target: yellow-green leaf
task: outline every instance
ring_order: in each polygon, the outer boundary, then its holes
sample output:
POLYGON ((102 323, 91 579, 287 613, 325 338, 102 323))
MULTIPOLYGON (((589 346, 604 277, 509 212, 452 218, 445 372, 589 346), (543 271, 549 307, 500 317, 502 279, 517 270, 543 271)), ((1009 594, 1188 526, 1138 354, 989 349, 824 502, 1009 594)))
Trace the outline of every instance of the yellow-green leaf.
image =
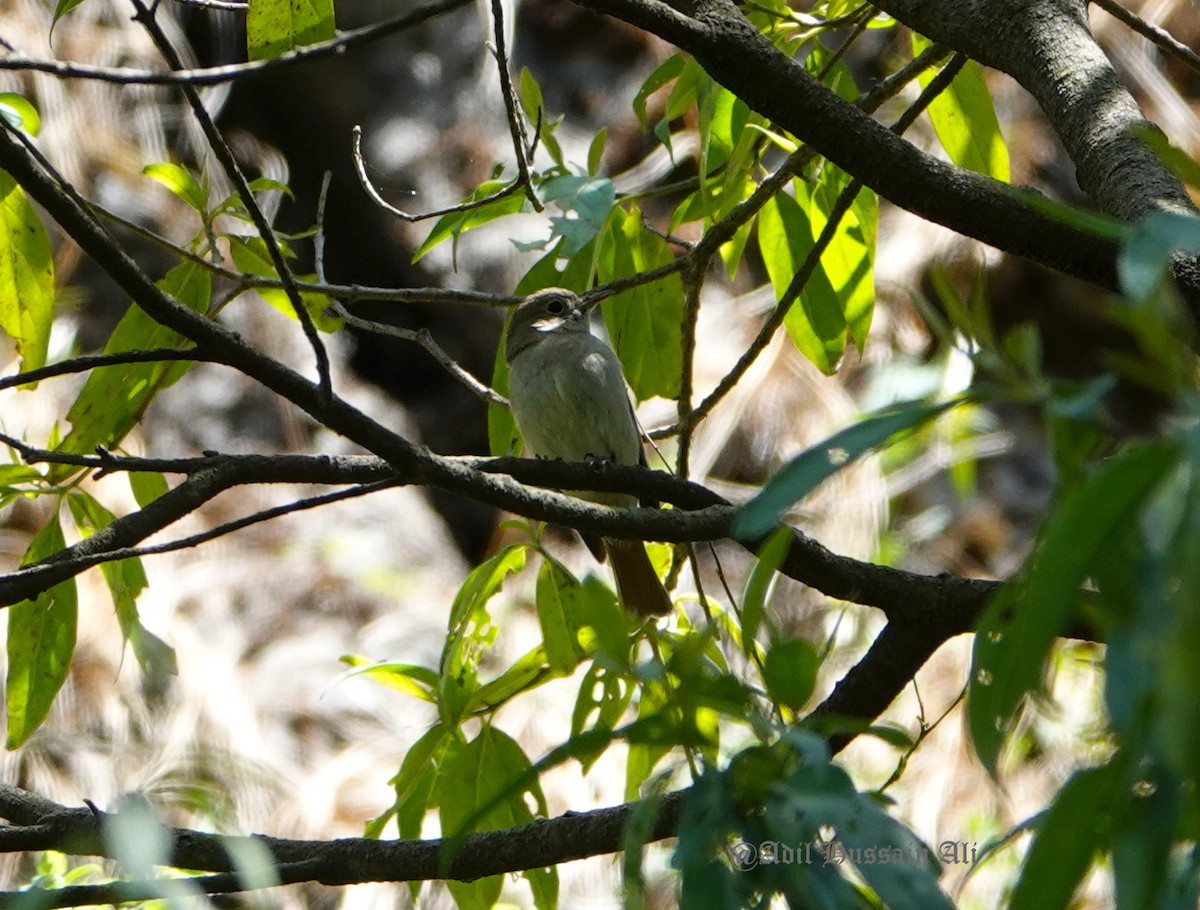
MULTIPOLYGON (((940 142, 953 163, 1007 183, 1011 177, 1008 153, 980 65, 969 60, 946 89, 931 102, 928 113, 940 142)), ((928 39, 913 33, 913 54, 919 54, 930 45, 928 39)), ((918 77, 923 87, 932 80, 934 73, 927 70, 918 77)))
MULTIPOLYGON (((807 186, 799 181, 793 181, 797 198, 781 192, 764 205, 758 218, 758 242, 760 251, 778 300, 782 299, 795 276, 814 246, 812 228, 809 221, 809 199, 807 186)), ((839 364, 847 342, 847 326, 841 303, 826 274, 818 263, 796 302, 792 305, 784 321, 787 332, 800 352, 826 374, 832 374, 839 364)))
POLYGON ((54 273, 51 247, 43 225, 20 187, 10 175, 0 170, 0 328, 15 341, 25 370, 37 368, 45 364, 54 307, 54 273))
MULTIPOLYGON (((158 393, 178 380, 191 367, 188 361, 164 363, 136 363, 100 367, 93 371, 67 414, 73 428, 58 447, 61 452, 90 453, 98 446, 110 448, 118 444, 140 419, 145 409, 158 393)), ((105 348, 106 353, 181 346, 186 340, 175 331, 159 323, 138 306, 132 304, 116 327, 105 348)), ((158 286, 193 311, 204 312, 211 299, 211 281, 209 273, 199 265, 188 262, 177 266, 158 282, 158 286)), ((68 466, 53 466, 50 475, 57 482, 77 470, 68 466)))
POLYGON ((299 47, 332 39, 336 35, 333 0, 250 0, 246 20, 248 57, 252 60, 269 59, 299 47))
POLYGON ((14 127, 21 130, 30 136, 36 137, 40 129, 40 118, 35 106, 20 94, 5 92, 0 94, 0 118, 4 119, 14 127))
MULTIPOLYGON (((13 749, 25 742, 44 720, 67 674, 76 641, 77 595, 74 578, 57 584, 34 599, 22 601, 10 608, 7 639, 8 667, 6 685, 7 729, 7 748, 13 749)), ((31 543, 22 564, 30 564, 63 549, 66 545, 57 513, 31 543)))

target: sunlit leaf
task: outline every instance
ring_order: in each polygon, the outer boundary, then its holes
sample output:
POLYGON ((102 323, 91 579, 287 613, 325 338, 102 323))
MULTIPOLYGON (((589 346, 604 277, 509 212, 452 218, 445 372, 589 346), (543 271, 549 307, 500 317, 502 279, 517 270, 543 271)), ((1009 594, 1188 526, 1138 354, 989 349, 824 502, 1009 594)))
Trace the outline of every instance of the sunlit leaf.
MULTIPOLYGON (((7 641, 8 663, 6 683, 7 727, 7 748, 14 749, 26 741, 44 720, 67 675, 75 647, 77 618, 77 596, 75 580, 70 578, 43 592, 34 599, 23 601, 9 608, 7 641)), ((35 537, 26 552, 23 564, 31 564, 65 548, 66 543, 57 513, 35 537)))
POLYGON ((208 202, 206 193, 197 179, 185 168, 172 163, 156 163, 147 165, 143 169, 143 173, 169 190, 202 215, 206 210, 208 202))
MULTIPOLYGON (((874 267, 878 205, 876 196, 869 188, 860 187, 849 209, 840 219, 836 232, 822 255, 822 269, 841 305, 849 332, 860 352, 865 349, 875 305, 874 267)), ((822 169, 810 208, 811 231, 814 237, 820 236, 840 195, 850 183, 849 177, 834 165, 828 164, 822 169)))
MULTIPOLYGON (((244 273, 260 277, 279 279, 278 273, 261 237, 228 237, 230 253, 235 265, 244 273)), ((341 327, 342 319, 333 311, 327 295, 316 291, 300 290, 300 298, 313 323, 320 331, 333 332, 341 327)), ((284 288, 257 288, 258 295, 275 309, 292 319, 296 319, 296 310, 284 288)), ((310 280, 316 276, 295 276, 304 280, 310 280)))
POLYGON ((684 58, 679 54, 673 54, 657 67, 646 80, 633 99, 633 110, 643 130, 647 129, 648 125, 647 120, 646 105, 649 97, 680 75, 684 67, 684 58))
POLYGON ((332 39, 336 35, 333 0, 249 0, 246 18, 247 52, 250 60, 269 59, 299 47, 332 39))
POLYGON ((44 366, 54 311, 54 276, 52 250, 44 227, 20 186, 5 172, 0 169, 0 329, 15 341, 25 371, 44 366))
MULTIPOLYGON (((782 299, 796 274, 814 246, 812 229, 809 217, 809 199, 806 184, 794 180, 797 199, 785 193, 777 194, 763 206, 758 219, 758 237, 759 249, 778 300, 782 299)), ((847 343, 847 325, 841 302, 819 263, 812 273, 798 299, 790 308, 783 325, 800 352, 826 374, 833 374, 840 362, 847 343)))
MULTIPOLYGON (((62 452, 91 453, 98 446, 114 448, 138 422, 146 408, 158 393, 180 379, 191 366, 190 362, 173 361, 168 363, 135 363, 100 367, 92 371, 66 416, 73 426, 59 447, 62 452)), ((105 346, 105 354, 165 347, 181 347, 187 341, 174 330, 162 325, 136 305, 130 305, 105 346)), ((211 300, 211 277, 209 272, 198 264, 187 262, 174 267, 158 284, 161 289, 195 312, 205 312, 211 300)), ((61 466, 51 468, 51 476, 56 479, 68 476, 77 469, 61 466)))
MULTIPOLYGON (((151 689, 160 692, 166 687, 169 677, 179 674, 175 650, 144 627, 140 620, 136 602, 138 597, 149 585, 140 559, 135 556, 121 560, 101 563, 101 573, 109 590, 122 633, 130 645, 151 689)), ((68 495, 67 500, 73 518, 81 534, 86 538, 112 524, 117 517, 86 490, 75 490, 68 495)))
MULTIPOLYGON (((981 68, 974 60, 968 60, 946 89, 934 98, 927 109, 940 143, 953 163, 1004 182, 1010 179, 1009 156, 981 68)), ((931 44, 927 39, 913 32, 914 54, 920 54, 931 44)), ((933 71, 925 70, 918 77, 923 87, 935 78, 933 71)))
MULTIPOLYGON (((621 361, 626 378, 638 402, 657 396, 671 399, 678 396, 682 357, 683 289, 678 275, 671 275, 664 279, 623 292, 605 301, 602 307, 610 340, 621 361)), ((628 213, 615 213, 610 236, 613 250, 612 266, 601 266, 600 281, 607 281, 670 263, 673 257, 665 241, 643 228, 641 212, 634 206, 628 213)))
MULTIPOLYGON (((532 766, 521 747, 508 735, 488 724, 446 764, 438 781, 439 815, 443 832, 453 836, 466 833, 466 825, 478 831, 507 829, 532 822, 535 818, 526 802, 526 796, 533 799, 541 816, 547 813, 545 798, 536 777, 531 774, 532 766)), ((467 884, 447 882, 459 907, 491 909, 499 894, 502 878, 495 876, 467 884)), ((523 873, 533 889, 537 906, 549 910, 557 900, 557 870, 539 868, 523 873)))
POLYGON ((769 480, 760 493, 742 507, 734 519, 731 529, 736 539, 753 540, 771 531, 780 521, 784 513, 825 479, 898 434, 926 422, 958 403, 953 402, 931 405, 919 402, 901 405, 871 416, 837 433, 794 458, 769 480))
POLYGON ((24 132, 29 136, 36 137, 40 129, 40 117, 34 105, 23 96, 15 93, 7 92, 0 92, 0 116, 11 126, 24 132))

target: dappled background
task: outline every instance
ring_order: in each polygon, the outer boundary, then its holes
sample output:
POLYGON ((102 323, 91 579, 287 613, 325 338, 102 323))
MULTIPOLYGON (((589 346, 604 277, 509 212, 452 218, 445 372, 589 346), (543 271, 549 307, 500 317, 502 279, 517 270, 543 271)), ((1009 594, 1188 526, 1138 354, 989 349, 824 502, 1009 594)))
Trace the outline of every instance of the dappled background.
MULTIPOLYGON (((343 654, 436 665, 452 598, 470 567, 510 534, 494 510, 444 494, 400 488, 257 526, 193 550, 147 560, 151 586, 139 601, 145 625, 177 649, 179 676, 144 680, 127 652, 98 573, 84 575, 77 661, 48 723, 20 750, 0 756, 3 779, 66 803, 111 807, 124 793, 145 792, 171 822, 224 831, 314 838, 353 835, 391 803, 390 779, 406 749, 435 719, 430 706, 364 678, 341 679, 343 654)), ((414 213, 454 203, 512 154, 484 17, 471 7, 350 54, 208 90, 205 96, 249 170, 288 182, 296 198, 274 200, 285 230, 312 226, 323 174, 331 171, 324 268, 330 280, 378 287, 451 287, 507 294, 533 259, 512 244, 548 235, 542 215, 507 218, 411 262, 431 223, 405 224, 379 210, 358 185, 351 164, 351 130, 360 124, 369 175, 386 199, 414 213)), ((695 477, 736 501, 790 457, 870 408, 970 382, 970 361, 925 328, 922 314, 937 313, 939 286, 967 294, 982 267, 998 326, 1037 322, 1049 372, 1076 378, 1095 368, 1090 340, 1107 338, 1096 290, 1004 256, 887 208, 879 232, 877 309, 869 344, 833 378, 823 376, 779 340, 700 429, 692 458, 695 477)), ((919 570, 996 578, 1018 565, 1054 484, 1036 412, 977 410, 839 476, 800 507, 794 522, 836 552, 919 570)), ((629 113, 629 99, 670 48, 634 29, 552 0, 524 0, 514 12, 512 56, 538 76, 550 111, 567 115, 559 136, 569 159, 583 160, 597 127, 610 127, 605 169, 623 190, 665 185, 694 174, 686 122, 675 122, 674 161, 629 113)), ((22 90, 42 111, 42 151, 85 195, 119 215, 182 244, 195 232, 194 214, 140 172, 151 161, 201 162, 202 141, 173 91, 0 73, 0 90, 22 90)), ((1055 684, 1071 711, 1045 711, 1033 718, 1020 747, 1043 757, 997 791, 968 756, 956 712, 931 733, 890 795, 925 840, 981 842, 1032 813, 1096 745, 1087 737, 1099 709, 1089 650, 1064 647, 1055 684)), ((134 452, 175 457, 204 451, 341 453, 345 443, 229 370, 200 364, 158 400, 127 446, 134 452)), ((328 338, 339 395, 440 453, 486 453, 483 405, 414 345, 345 331, 328 338)), ((47 46, 51 6, 38 0, 0 0, 0 38, 29 55, 159 68, 152 46, 119 0, 88 0, 59 22, 47 46)), ((1173 71, 1148 43, 1095 10, 1093 21, 1122 72, 1175 144, 1200 152, 1196 76, 1173 71)), ((752 266, 732 285, 715 274, 706 286, 699 335, 697 391, 710 389, 736 359, 774 298, 752 266)), ((1033 102, 1008 79, 988 73, 1013 165, 1013 179, 1080 203, 1069 160, 1042 126, 1033 102)), ((866 648, 882 617, 781 582, 772 600, 784 626, 830 645, 819 698, 866 648)), ((52 340, 52 358, 99 349, 128 301, 66 243, 55 263, 66 303, 52 340)), ((424 327, 476 377, 489 378, 503 313, 482 307, 377 303, 355 312, 406 327, 424 327)), ((535 757, 566 738, 577 680, 554 683, 500 711, 499 723, 535 757)), ((914 735, 917 715, 931 725, 955 702, 965 682, 967 639, 948 642, 891 711, 914 735)), ((192 65, 241 60, 240 12, 164 5, 192 65)), ((312 357, 295 323, 250 294, 229 301, 221 318, 275 356, 312 375, 312 357)), ((32 391, 0 393, 4 431, 45 441, 79 389, 74 379, 54 379, 32 391)), ((553 771, 545 781, 553 813, 621 802, 624 763, 614 751, 583 778, 574 765, 553 771)), ((171 539, 314 493, 303 487, 232 490, 157 539, 171 539)), ((497 598, 496 669, 525 651, 537 635, 528 572, 497 598)), ((608 858, 563 867, 563 906, 616 904, 620 872, 608 858)), ((896 29, 868 32, 847 57, 862 89, 894 67, 910 37, 896 29)), ((44 521, 43 504, 19 500, 0 512, 0 564, 14 567, 44 521)), ((335 889, 288 888, 290 905, 390 906, 408 892, 383 886, 335 889)), ((860 786, 881 786, 897 765, 897 751, 873 740, 852 745, 846 756, 860 786)), ((1200 25, 1187 0, 1127 4, 1194 45, 1200 25)), ((704 593, 723 598, 716 558, 736 593, 749 560, 730 546, 702 555, 704 593)), ((395 13, 394 4, 361 1, 339 6, 339 28, 353 27, 395 13)), ((135 506, 120 476, 94 483, 94 493, 118 514, 135 506)), ((660 852, 652 862, 655 905, 674 900, 660 852)), ((550 543, 580 573, 592 565, 567 534, 550 543)), ((151 241, 131 239, 154 276, 171 262, 151 241)), ((673 406, 649 401, 640 414, 649 428, 671 422, 673 406)), ((674 203, 668 192, 644 210, 664 228, 674 203)), ((0 881, 23 882, 30 873, 9 857, 0 866, 0 881)), ((986 907, 996 898, 986 873, 968 888, 986 907)), ((1131 422, 1149 406, 1135 390, 1122 390, 1131 422)), ((918 123, 915 140, 933 150, 932 130, 918 123)), ((686 572, 677 593, 696 591, 686 572)))

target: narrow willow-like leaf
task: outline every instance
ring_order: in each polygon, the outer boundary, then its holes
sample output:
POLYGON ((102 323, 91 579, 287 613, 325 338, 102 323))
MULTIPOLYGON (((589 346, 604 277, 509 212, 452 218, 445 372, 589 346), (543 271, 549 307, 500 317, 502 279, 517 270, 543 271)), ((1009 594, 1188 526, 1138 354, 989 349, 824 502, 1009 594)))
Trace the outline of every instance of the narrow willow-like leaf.
POLYGON ((777 525, 785 512, 827 478, 871 450, 885 443, 894 436, 928 421, 958 402, 931 405, 915 401, 869 417, 841 431, 797 456, 768 481, 760 493, 742 507, 734 519, 731 530, 737 539, 752 540, 764 535, 777 525))
POLYGON ((967 702, 967 716, 975 749, 984 766, 995 775, 999 753, 1009 726, 1024 697, 1041 684, 1046 656, 1080 598, 1080 586, 1095 569, 1096 556, 1122 531, 1129 528, 1149 493, 1177 461, 1178 453, 1173 445, 1158 443, 1130 450, 1117 457, 1067 495, 1042 532, 1028 566, 993 599, 978 626, 973 646, 972 675, 967 702))
MULTIPOLYGON (((928 108, 928 113, 940 142, 953 163, 1007 183, 1011 177, 1007 150, 981 68, 976 62, 968 60, 946 89, 933 99, 928 108)), ((913 33, 913 54, 920 54, 930 45, 928 39, 913 33)), ((918 78, 924 87, 935 77, 931 71, 925 71, 918 78)))
MULTIPOLYGON (((192 364, 177 361, 168 363, 136 363, 101 367, 93 370, 67 414, 73 428, 58 447, 62 452, 91 453, 98 446, 115 447, 137 423, 155 396, 183 376, 192 364)), ((131 305, 114 330, 105 349, 105 354, 165 347, 180 347, 187 341, 175 331, 159 323, 138 306, 131 305)), ((175 267, 158 283, 159 287, 195 312, 206 311, 211 299, 211 279, 209 271, 194 263, 184 263, 175 267)), ((59 480, 78 470, 67 466, 56 466, 51 469, 51 479, 59 480)))
MULTIPOLYGON (((76 642, 77 612, 77 593, 74 578, 57 584, 34 599, 23 601, 9 608, 7 643, 8 668, 6 682, 7 748, 14 749, 26 741, 45 719, 67 675, 76 642)), ((66 544, 57 513, 32 541, 23 562, 29 564, 62 550, 66 544)))
POLYGON ((45 365, 54 310, 54 277, 52 251, 45 229, 22 189, 10 175, 0 170, 0 329, 15 340, 24 371, 45 365))
MULTIPOLYGON (((807 186, 798 180, 794 182, 797 199, 785 193, 776 194, 761 210, 758 221, 758 238, 759 248, 778 301, 783 298, 795 275, 814 246, 809 216, 809 196, 807 186)), ((784 324, 790 338, 803 355, 826 374, 835 372, 845 350, 847 339, 847 325, 841 302, 819 263, 797 299, 788 312, 784 324)))

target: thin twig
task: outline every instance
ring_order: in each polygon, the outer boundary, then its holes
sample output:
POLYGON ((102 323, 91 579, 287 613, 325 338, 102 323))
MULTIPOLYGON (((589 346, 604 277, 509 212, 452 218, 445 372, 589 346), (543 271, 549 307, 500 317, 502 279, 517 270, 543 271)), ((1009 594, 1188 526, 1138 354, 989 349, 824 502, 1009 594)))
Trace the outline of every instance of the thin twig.
POLYGON ((296 512, 309 510, 340 501, 366 495, 401 484, 400 479, 393 478, 299 500, 284 505, 253 513, 196 534, 159 544, 142 547, 122 547, 95 553, 89 553, 58 561, 52 564, 58 569, 67 568, 78 571, 106 563, 129 558, 139 558, 194 548, 202 544, 254 525, 296 512))
MULTIPOLYGON (((226 175, 231 181, 263 242, 272 264, 283 284, 283 288, 313 352, 316 362, 320 406, 327 409, 332 399, 332 385, 329 357, 312 317, 307 308, 284 256, 273 228, 255 199, 247 181, 229 146, 205 106, 195 86, 185 83, 180 87, 195 118, 226 175)), ((146 30, 170 68, 177 71, 183 69, 182 61, 168 37, 156 20, 154 12, 141 0, 130 0, 136 11, 135 17, 146 30)))
MULTIPOLYGON (((461 304, 500 308, 508 308, 521 302, 524 298, 516 295, 499 295, 467 290, 459 290, 433 287, 419 288, 393 288, 331 283, 322 280, 312 281, 296 279, 294 284, 303 291, 335 296, 350 302, 369 301, 414 304, 461 304)), ((215 276, 220 276, 248 289, 283 289, 283 283, 280 279, 245 273, 213 261, 105 208, 91 204, 96 213, 164 249, 203 268, 215 276)))
POLYGON ((0 70, 33 71, 42 72, 62 78, 74 78, 104 81, 119 84, 178 85, 187 84, 200 86, 224 83, 255 73, 312 59, 344 53, 347 49, 371 42, 422 23, 428 20, 468 5, 471 0, 436 0, 430 4, 381 22, 343 33, 330 40, 298 48, 269 59, 190 70, 184 69, 168 72, 107 67, 36 58, 16 53, 0 58, 0 70))
POLYGON ((137 350, 110 354, 89 355, 65 360, 39 368, 0 378, 0 391, 63 375, 77 374, 101 367, 126 364, 181 361, 208 362, 211 358, 198 347, 187 349, 165 348, 137 350))
POLYGON ((518 177, 499 190, 480 199, 468 201, 432 211, 414 214, 404 211, 385 200, 369 178, 361 148, 361 126, 355 125, 352 130, 353 138, 353 150, 352 155, 355 168, 361 186, 375 204, 397 218, 408 223, 413 223, 454 213, 468 212, 509 196, 522 187, 522 180, 518 177))
MULTIPOLYGON (((482 383, 446 353, 436 342, 427 328, 413 330, 361 318, 349 311, 339 299, 331 295, 330 302, 333 310, 345 323, 361 330, 383 335, 418 344, 455 378, 485 403, 508 407, 508 401, 488 386, 482 383)), ((314 237, 315 263, 318 278, 324 283, 324 248, 325 244, 324 215, 330 175, 327 171, 323 181, 318 203, 317 231, 314 237)))
POLYGON ((1200 55, 1178 40, 1164 29, 1143 19, 1113 0, 1090 0, 1096 5, 1146 38, 1162 50, 1178 59, 1194 72, 1200 73, 1200 55))
MULTIPOLYGON (((518 171, 518 180, 524 189, 525 195, 536 212, 541 212, 544 208, 534 185, 528 158, 524 124, 518 109, 516 95, 511 79, 504 30, 502 0, 492 0, 491 7, 493 18, 495 40, 494 55, 497 63, 501 89, 518 171)), ((539 111, 539 133, 542 118, 539 111)))

